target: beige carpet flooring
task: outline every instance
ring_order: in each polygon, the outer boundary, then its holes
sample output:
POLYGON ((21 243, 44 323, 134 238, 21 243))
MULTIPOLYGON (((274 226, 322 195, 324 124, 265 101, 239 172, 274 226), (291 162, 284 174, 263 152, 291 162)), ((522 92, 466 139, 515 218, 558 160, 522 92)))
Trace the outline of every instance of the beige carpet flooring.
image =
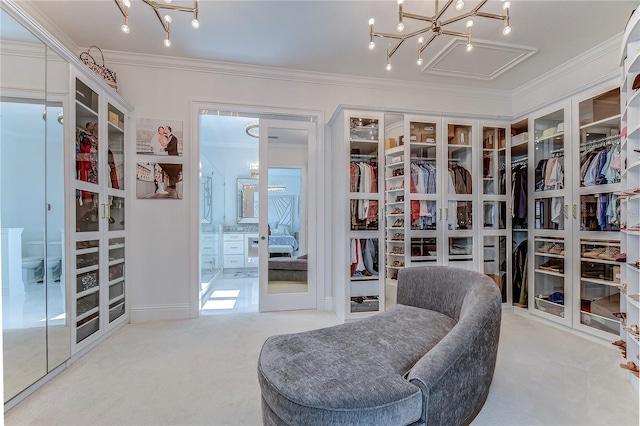
MULTIPOLYGON (((301 331, 339 323, 332 313, 306 311, 276 313, 205 316, 192 320, 129 324, 5 415, 5 425, 261 425, 260 394, 256 374, 256 361, 263 342, 269 335, 301 331)), ((620 368, 618 351, 611 347, 593 342, 512 313, 505 313, 496 372, 488 400, 472 425, 638 425, 638 397, 620 368)))

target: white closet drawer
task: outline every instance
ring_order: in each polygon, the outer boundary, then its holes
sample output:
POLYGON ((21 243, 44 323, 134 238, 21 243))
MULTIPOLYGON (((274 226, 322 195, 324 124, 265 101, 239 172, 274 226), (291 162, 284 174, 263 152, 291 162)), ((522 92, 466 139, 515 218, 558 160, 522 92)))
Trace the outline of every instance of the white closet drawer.
POLYGON ((243 235, 245 234, 224 234, 224 241, 243 241, 243 235))
POLYGON ((244 256, 242 255, 225 255, 224 258, 224 268, 244 268, 244 256))
POLYGON ((229 254, 235 255, 237 254, 242 255, 244 252, 244 246, 242 242, 225 242, 224 245, 224 254, 227 255, 231 255, 229 254))

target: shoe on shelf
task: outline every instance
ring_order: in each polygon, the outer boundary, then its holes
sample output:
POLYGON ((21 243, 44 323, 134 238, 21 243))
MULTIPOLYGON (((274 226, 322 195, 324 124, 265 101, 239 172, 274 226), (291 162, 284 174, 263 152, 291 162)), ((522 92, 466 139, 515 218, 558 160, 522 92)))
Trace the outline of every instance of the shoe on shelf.
POLYGON ((550 249, 547 252, 551 254, 564 255, 564 246, 565 245, 561 244, 554 243, 550 249))
POLYGON ((598 258, 606 260, 615 261, 616 257, 615 256, 620 254, 620 250, 618 247, 608 246, 598 257, 598 258))
POLYGON ((554 245, 554 243, 550 242, 548 242, 544 244, 536 249, 536 252, 540 252, 544 253, 549 252, 549 251, 554 245))
POLYGON ((604 253, 606 249, 607 248, 601 247, 597 247, 599 248, 595 248, 588 251, 583 252, 582 257, 587 258, 598 259, 600 255, 604 253))
POLYGON ((627 230, 632 231, 640 231, 640 224, 635 224, 637 225, 634 225, 630 227, 629 226, 627 230))

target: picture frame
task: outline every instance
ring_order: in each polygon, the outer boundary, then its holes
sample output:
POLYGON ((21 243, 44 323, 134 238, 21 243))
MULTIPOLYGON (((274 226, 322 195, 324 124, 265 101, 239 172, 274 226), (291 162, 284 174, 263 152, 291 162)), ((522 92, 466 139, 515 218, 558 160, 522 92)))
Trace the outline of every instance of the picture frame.
POLYGON ((174 163, 137 162, 136 167, 136 199, 183 199, 183 165, 174 163))
POLYGON ((176 120, 141 118, 136 119, 136 153, 146 155, 171 156, 177 156, 179 157, 183 155, 183 122, 176 120))

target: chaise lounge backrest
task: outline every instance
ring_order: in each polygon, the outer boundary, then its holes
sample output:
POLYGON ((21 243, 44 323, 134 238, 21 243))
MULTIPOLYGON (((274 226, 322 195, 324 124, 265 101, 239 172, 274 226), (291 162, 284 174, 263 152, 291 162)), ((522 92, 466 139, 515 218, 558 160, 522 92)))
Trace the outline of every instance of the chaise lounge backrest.
POLYGON ((398 303, 440 312, 457 321, 453 329, 433 348, 419 360, 409 372, 407 379, 420 388, 423 396, 423 411, 420 423, 430 425, 457 425, 466 423, 482 405, 487 396, 494 372, 499 339, 501 316, 501 298, 499 289, 493 280, 479 272, 443 266, 405 268, 398 273, 398 303))

